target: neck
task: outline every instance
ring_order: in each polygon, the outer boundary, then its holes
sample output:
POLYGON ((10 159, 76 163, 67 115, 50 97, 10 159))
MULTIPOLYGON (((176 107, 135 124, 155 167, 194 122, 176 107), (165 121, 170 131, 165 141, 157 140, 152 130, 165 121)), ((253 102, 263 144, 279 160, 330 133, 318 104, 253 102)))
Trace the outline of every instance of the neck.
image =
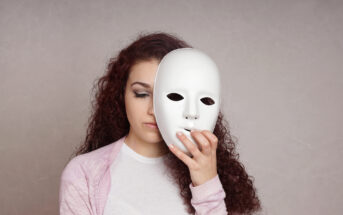
POLYGON ((130 131, 125 140, 126 145, 127 145, 133 150, 137 153, 143 156, 153 158, 160 157, 168 153, 169 149, 168 148, 163 141, 161 142, 148 142, 140 138, 136 135, 130 130, 130 131))

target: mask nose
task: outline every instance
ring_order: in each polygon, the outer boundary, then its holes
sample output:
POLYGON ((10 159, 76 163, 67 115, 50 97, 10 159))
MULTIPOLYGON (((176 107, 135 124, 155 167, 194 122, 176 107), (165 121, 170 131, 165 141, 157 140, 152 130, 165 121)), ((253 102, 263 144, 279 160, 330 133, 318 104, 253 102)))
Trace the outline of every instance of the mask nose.
POLYGON ((187 102, 185 109, 184 114, 183 114, 185 119, 191 119, 195 120, 199 118, 198 110, 197 109, 197 105, 195 101, 194 102, 188 101, 190 102, 187 102))

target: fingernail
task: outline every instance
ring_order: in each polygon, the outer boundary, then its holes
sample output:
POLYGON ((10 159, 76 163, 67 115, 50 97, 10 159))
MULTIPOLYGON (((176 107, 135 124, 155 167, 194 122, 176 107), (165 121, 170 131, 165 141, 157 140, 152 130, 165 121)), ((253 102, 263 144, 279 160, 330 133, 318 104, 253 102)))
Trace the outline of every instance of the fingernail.
POLYGON ((177 132, 177 135, 180 136, 183 134, 181 132, 177 132))
POLYGON ((171 144, 170 143, 169 148, 174 148, 173 144, 171 144))

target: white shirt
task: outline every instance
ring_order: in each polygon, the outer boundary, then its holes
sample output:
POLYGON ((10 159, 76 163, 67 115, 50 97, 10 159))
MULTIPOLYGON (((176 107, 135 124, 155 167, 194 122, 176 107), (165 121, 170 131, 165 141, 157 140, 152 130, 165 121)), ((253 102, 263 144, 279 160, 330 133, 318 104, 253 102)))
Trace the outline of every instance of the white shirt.
POLYGON ((151 158, 143 156, 137 153, 124 142, 123 146, 120 151, 117 158, 111 166, 111 187, 104 211, 104 215, 170 215, 190 215, 186 212, 186 208, 179 193, 179 189, 166 174, 166 168, 163 162, 163 157, 151 158))

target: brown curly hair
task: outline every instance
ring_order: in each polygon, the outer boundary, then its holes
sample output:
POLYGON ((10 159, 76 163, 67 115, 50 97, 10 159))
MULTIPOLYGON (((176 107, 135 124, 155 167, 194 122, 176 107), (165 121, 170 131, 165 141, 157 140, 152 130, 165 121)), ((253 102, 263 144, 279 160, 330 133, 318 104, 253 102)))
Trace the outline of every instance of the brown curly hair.
MULTIPOLYGON (((130 126, 127 118, 124 99, 125 88, 131 66, 140 61, 155 59, 159 61, 169 52, 178 48, 192 47, 172 34, 159 32, 148 34, 139 34, 137 39, 131 44, 120 52, 117 57, 110 59, 105 75, 97 80, 93 88, 95 98, 92 102, 92 111, 89 121, 86 137, 82 145, 76 150, 72 156, 76 156, 82 154, 87 153, 114 142, 128 134, 130 126)), ((226 194, 225 203, 229 213, 250 214, 261 209, 260 202, 257 196, 256 190, 253 185, 253 178, 247 174, 244 167, 239 161, 239 154, 235 152, 235 143, 232 138, 228 129, 229 125, 220 111, 213 134, 214 133, 218 138, 217 156, 217 172, 226 194)), ((168 173, 178 185, 183 201, 187 206, 188 213, 194 214, 195 210, 191 204, 192 195, 189 186, 191 180, 188 167, 178 158, 171 152, 169 151, 164 160, 165 165, 169 169, 168 173)))

